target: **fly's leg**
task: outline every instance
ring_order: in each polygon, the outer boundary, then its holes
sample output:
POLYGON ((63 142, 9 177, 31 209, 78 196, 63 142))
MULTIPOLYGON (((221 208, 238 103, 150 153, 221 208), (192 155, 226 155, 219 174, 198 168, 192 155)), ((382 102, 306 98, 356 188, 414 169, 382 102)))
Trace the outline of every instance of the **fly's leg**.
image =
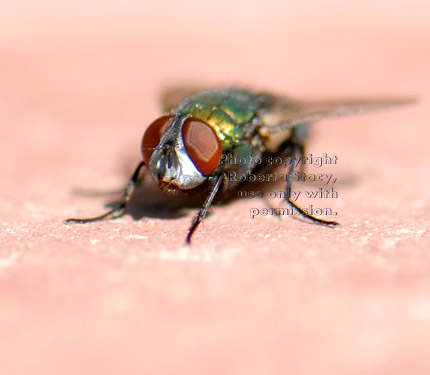
POLYGON ((298 147, 298 151, 300 155, 301 159, 300 172, 302 175, 305 171, 305 165, 304 161, 305 155, 305 150, 306 152, 305 146, 304 144, 300 144, 296 147, 298 147))
POLYGON ((191 238, 196 229, 200 223, 206 215, 208 210, 211 205, 225 178, 225 174, 219 174, 216 178, 211 190, 208 196, 205 201, 203 206, 198 213, 194 218, 186 239, 186 243, 189 244, 191 243, 191 238))
POLYGON ((124 215, 126 207, 134 190, 137 181, 141 170, 145 164, 142 160, 138 166, 135 171, 133 175, 130 179, 124 191, 118 206, 107 212, 101 215, 96 217, 79 219, 80 218, 70 218, 65 221, 67 223, 86 223, 104 220, 107 219, 113 219, 118 218, 124 215))
MULTIPOLYGON (((300 215, 309 220, 317 224, 327 226, 334 227, 339 225, 339 223, 332 221, 323 220, 316 217, 307 213, 294 202, 291 199, 291 194, 292 184, 294 169, 294 163, 290 163, 288 167, 287 181, 286 190, 286 201, 294 208, 298 211, 300 215)), ((297 144, 293 144, 293 157, 298 150, 299 154, 304 152, 304 148, 297 144)))

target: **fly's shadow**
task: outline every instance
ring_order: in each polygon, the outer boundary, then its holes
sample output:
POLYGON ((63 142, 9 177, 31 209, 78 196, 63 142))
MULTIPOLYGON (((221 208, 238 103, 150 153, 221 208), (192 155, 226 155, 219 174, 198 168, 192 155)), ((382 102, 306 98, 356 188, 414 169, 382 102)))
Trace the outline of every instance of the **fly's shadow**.
MULTIPOLYGON (((153 180, 148 174, 144 174, 139 180, 137 185, 131 196, 123 214, 129 215, 135 220, 139 220, 143 218, 170 219, 175 219, 187 216, 190 209, 201 208, 205 199, 205 189, 200 189, 200 191, 196 191, 191 194, 186 191, 177 191, 173 192, 165 191, 157 184, 153 180)), ((108 208, 117 208, 121 199, 117 199, 104 204, 108 208)))

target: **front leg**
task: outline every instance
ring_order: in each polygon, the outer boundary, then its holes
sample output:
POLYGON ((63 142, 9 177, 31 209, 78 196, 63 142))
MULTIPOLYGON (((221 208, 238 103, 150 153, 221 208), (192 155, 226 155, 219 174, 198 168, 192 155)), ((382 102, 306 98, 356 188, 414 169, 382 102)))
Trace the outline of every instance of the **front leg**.
POLYGON ((79 219, 80 218, 70 218, 65 221, 67 223, 86 223, 104 220, 107 219, 113 219, 118 218, 124 215, 126 207, 135 188, 141 170, 146 164, 142 161, 138 166, 135 171, 133 175, 130 179, 124 191, 118 206, 107 212, 101 215, 96 217, 79 219))
POLYGON ((223 182, 226 178, 226 175, 223 173, 221 173, 215 177, 214 183, 205 201, 203 206, 198 213, 194 218, 186 239, 186 243, 189 244, 191 243, 191 238, 196 229, 200 223, 206 215, 208 210, 212 203, 223 182))

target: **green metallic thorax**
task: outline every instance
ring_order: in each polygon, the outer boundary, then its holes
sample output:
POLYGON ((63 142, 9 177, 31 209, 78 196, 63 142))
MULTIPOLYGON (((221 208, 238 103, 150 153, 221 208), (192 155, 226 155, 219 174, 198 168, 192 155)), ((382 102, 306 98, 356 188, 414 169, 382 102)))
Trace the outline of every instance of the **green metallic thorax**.
POLYGON ((250 122, 255 115, 258 104, 257 95, 244 90, 230 89, 224 89, 215 91, 201 92, 188 98, 171 111, 180 114, 186 114, 204 121, 211 126, 216 133, 221 143, 223 150, 227 149, 241 141, 244 134, 243 124, 250 122))

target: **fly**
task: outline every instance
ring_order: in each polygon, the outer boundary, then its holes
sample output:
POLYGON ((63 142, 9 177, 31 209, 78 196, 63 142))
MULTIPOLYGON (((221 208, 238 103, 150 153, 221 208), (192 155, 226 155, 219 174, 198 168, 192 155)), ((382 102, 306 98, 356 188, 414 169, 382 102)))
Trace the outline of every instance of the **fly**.
MULTIPOLYGON (((185 242, 190 243, 192 235, 206 215, 215 198, 226 195, 245 182, 227 178, 231 173, 249 175, 256 173, 268 163, 269 158, 280 157, 303 158, 309 124, 324 119, 356 114, 411 103, 411 99, 402 99, 311 101, 300 101, 268 93, 259 93, 233 88, 226 88, 184 94, 182 90, 172 90, 163 98, 167 113, 151 123, 144 133, 141 145, 142 159, 126 186, 118 206, 99 216, 85 219, 71 218, 65 222, 85 223, 122 217, 144 166, 162 189, 168 192, 182 191, 192 195, 203 188, 206 198, 203 205, 193 220, 185 242), (230 161, 246 158, 250 163, 239 164, 230 161)), ((287 167, 285 194, 285 201, 302 216, 312 222, 323 226, 336 227, 339 223, 315 217, 298 206, 291 197, 294 168, 294 163, 290 163, 287 167)))

